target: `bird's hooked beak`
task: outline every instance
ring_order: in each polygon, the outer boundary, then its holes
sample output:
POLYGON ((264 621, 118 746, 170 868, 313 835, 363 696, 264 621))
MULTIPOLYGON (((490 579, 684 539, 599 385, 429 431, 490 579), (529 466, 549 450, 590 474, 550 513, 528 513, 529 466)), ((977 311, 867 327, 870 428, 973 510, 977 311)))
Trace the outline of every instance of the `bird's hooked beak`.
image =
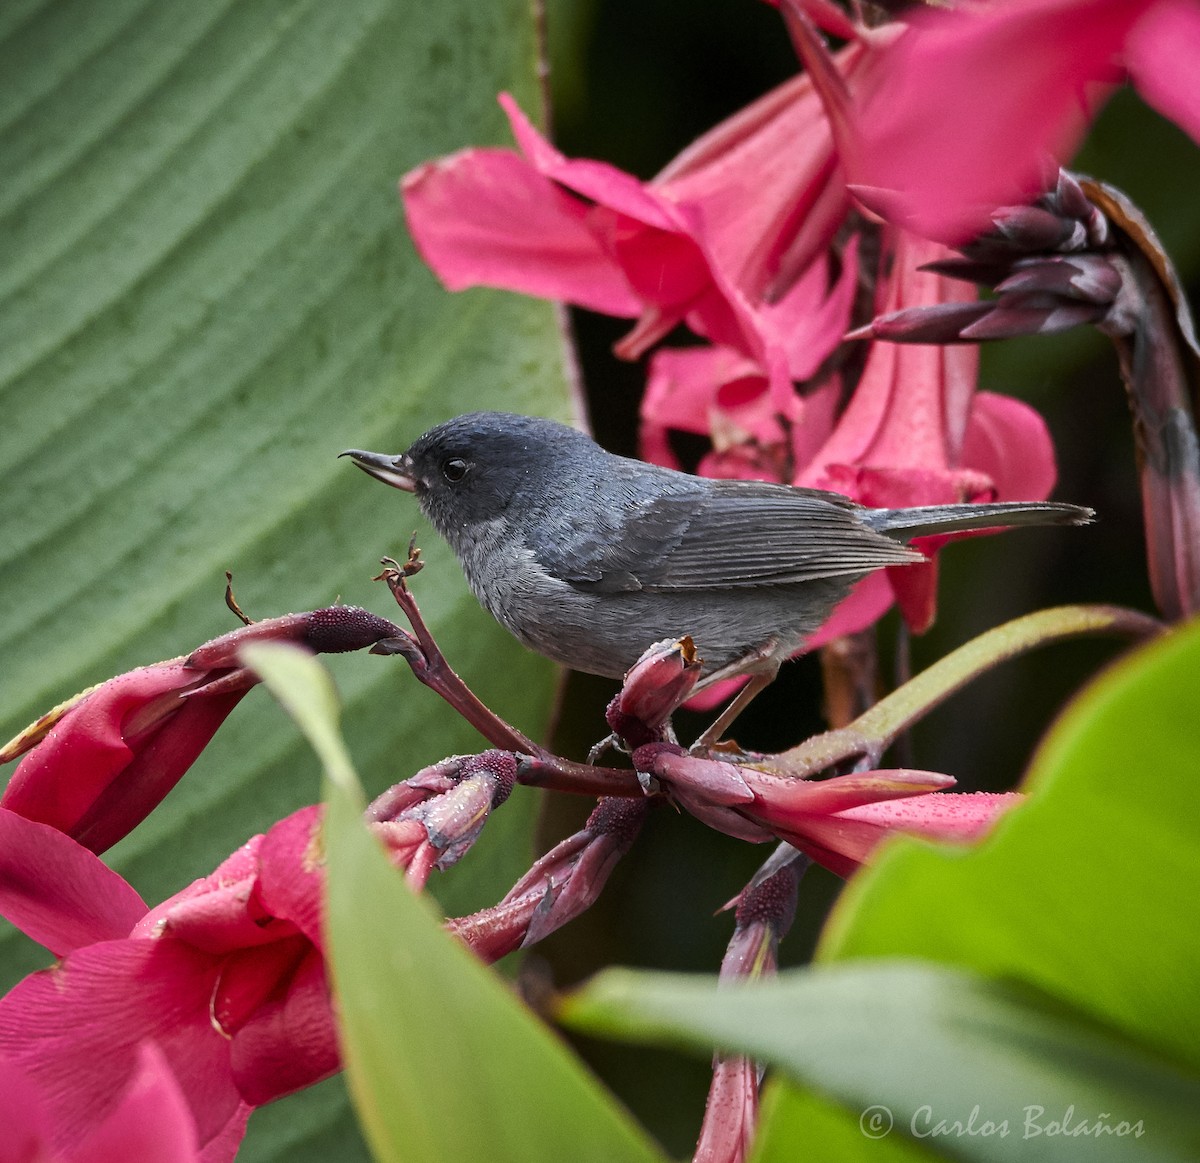
POLYGON ((376 479, 395 488, 410 492, 416 492, 417 482, 411 461, 405 453, 393 456, 361 450, 347 450, 338 455, 342 457, 350 457, 358 467, 376 479))

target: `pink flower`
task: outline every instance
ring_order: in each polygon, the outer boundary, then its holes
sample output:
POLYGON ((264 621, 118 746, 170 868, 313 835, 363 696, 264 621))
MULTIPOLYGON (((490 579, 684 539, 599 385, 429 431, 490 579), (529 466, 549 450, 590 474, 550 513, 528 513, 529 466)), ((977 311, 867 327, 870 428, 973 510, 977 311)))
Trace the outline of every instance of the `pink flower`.
POLYGON ((841 390, 841 379, 831 375, 801 395, 788 386, 785 395, 773 389, 770 377, 758 362, 725 347, 705 346, 659 350, 651 358, 646 392, 641 405, 640 443, 644 459, 673 468, 683 468, 669 443, 673 431, 705 437, 712 442, 712 450, 704 455, 696 469, 702 475, 722 478, 791 481, 797 466, 806 464, 831 430, 841 390))
POLYGON ((1107 92, 1127 75, 1150 103, 1200 141, 1200 99, 1195 81, 1196 60, 1200 58, 1200 6, 1193 0, 1008 0, 919 10, 906 17, 908 30, 877 58, 877 66, 855 93, 853 113, 858 145, 848 163, 850 181, 896 193, 900 221, 928 237, 960 242, 986 228, 991 208, 1031 199, 1042 190, 1047 157, 1067 161, 1107 92))
MULTIPOLYGON (((320 833, 321 806, 297 810, 242 846, 211 873, 149 910, 133 888, 89 850, 54 827, 0 807, 0 913, 60 959, 56 967, 28 976, 0 1001, 0 1057, 22 1071, 45 1093, 53 1150, 70 1152, 108 1118, 131 1084, 144 1043, 157 1045, 175 1077, 195 1123, 204 1163, 231 1158, 250 1109, 312 1084, 338 1070, 340 1060, 324 957, 323 929, 324 864, 320 833)), ((495 805, 504 801, 512 786, 517 762, 508 752, 491 751, 433 767, 379 797, 367 818, 399 866, 421 865, 420 884, 432 866, 451 864, 469 848, 495 805)), ((585 895, 583 883, 605 857, 594 855, 561 909, 585 895)), ((532 910, 546 922, 545 893, 544 885, 532 910)), ((551 886, 560 895, 567 881, 551 886)))
POLYGON ((199 1145, 226 1144, 205 1159, 231 1158, 250 1108, 311 1084, 337 1070, 339 1058, 322 955, 320 917, 323 876, 318 836, 319 808, 309 807, 294 814, 244 845, 215 871, 149 912, 128 884, 87 850, 53 828, 0 808, 0 913, 61 958, 54 968, 30 975, 0 1000, 0 1055, 24 1072, 44 1094, 54 1150, 69 1151, 88 1138, 117 1108, 138 1072, 144 1042, 159 1048, 192 1114, 199 1145))
POLYGON ((47 1096, 22 1070, 0 1057, 0 1123, 4 1128, 4 1159, 15 1162, 41 1160, 52 1163, 215 1163, 217 1159, 231 1158, 245 1126, 239 1125, 231 1149, 216 1155, 211 1149, 201 1153, 197 1147, 195 1125, 180 1089, 160 1049, 148 1041, 138 1047, 136 1069, 112 1113, 79 1142, 62 1151, 54 1149, 54 1128, 47 1096))
MULTIPOLYGON (((832 142, 820 103, 807 77, 799 75, 706 134, 648 184, 601 162, 567 159, 542 138, 506 94, 501 97, 521 152, 476 148, 423 165, 404 177, 402 193, 411 232, 422 256, 451 291, 482 283, 562 300, 615 316, 639 318, 635 330, 618 345, 618 353, 633 359, 683 321, 699 335, 753 357, 780 378, 807 378, 838 342, 846 324, 856 273, 852 252, 836 273, 826 251, 851 202, 836 172, 832 142)), ((854 44, 837 59, 848 72, 859 66, 862 49, 854 44)))
POLYGON ((233 631, 200 647, 188 657, 145 666, 106 681, 49 712, 0 751, 0 763, 26 753, 0 799, 1 807, 60 829, 96 853, 104 852, 143 820, 183 776, 257 677, 238 663, 236 651, 244 642, 261 639, 289 639, 326 653, 360 649, 402 632, 393 624, 355 607, 338 607, 270 619, 233 631))

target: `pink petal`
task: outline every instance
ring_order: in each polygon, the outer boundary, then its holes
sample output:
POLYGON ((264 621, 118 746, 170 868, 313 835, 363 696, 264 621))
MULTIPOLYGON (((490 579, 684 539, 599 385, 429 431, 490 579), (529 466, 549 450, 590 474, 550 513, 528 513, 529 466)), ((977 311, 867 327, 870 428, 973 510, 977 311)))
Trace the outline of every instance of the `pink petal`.
MULTIPOLYGON (((929 478, 956 466, 976 379, 978 357, 973 347, 872 343, 860 382, 829 438, 795 483, 848 491, 835 474, 854 469, 894 470, 927 473, 929 478)), ((892 231, 893 269, 878 309, 883 312, 973 298, 974 290, 919 267, 946 255, 942 247, 892 231)), ((869 499, 850 493, 869 504, 922 503, 912 499, 896 502, 877 497, 869 499)), ((948 498, 940 494, 923 503, 935 503, 948 498)))
POLYGON ((997 500, 1042 500, 1050 495, 1056 480, 1056 461, 1050 434, 1042 417, 1028 405, 1013 398, 988 392, 978 392, 974 399, 961 454, 962 464, 981 473, 993 483, 997 500))
POLYGON ((885 825, 868 820, 860 820, 844 815, 827 816, 815 814, 811 816, 796 814, 785 824, 772 825, 775 833, 839 876, 848 876, 869 859, 872 852, 889 832, 885 825))
MULTIPOLYGON (((668 166, 652 183, 678 204, 695 206, 702 214, 702 226, 712 261, 751 302, 781 299, 814 260, 826 250, 851 206, 834 154, 834 145, 825 111, 807 73, 783 83, 697 140, 668 166)), ((835 67, 846 79, 855 75, 866 57, 864 46, 855 42, 834 56, 835 67)))
POLYGON ((131 831, 148 816, 189 769, 233 709, 245 695, 246 690, 209 694, 200 689, 188 698, 182 707, 149 738, 138 746, 134 758, 117 779, 113 780, 71 831, 82 844, 98 853, 105 851, 131 831))
POLYGON ((0 809, 0 913, 30 937, 60 957, 83 945, 126 936, 147 910, 139 895, 123 878, 103 864, 95 855, 53 827, 27 819, 11 811, 0 809))
POLYGON ((1047 154, 1065 162, 1078 143, 1095 100, 1095 85, 1121 79, 1114 62, 1132 25, 1149 6, 1148 0, 1006 0, 954 11, 925 9, 909 17, 911 28, 882 56, 880 67, 856 94, 858 146, 850 162, 851 182, 901 192, 910 217, 903 223, 924 236, 951 242, 964 240, 989 225, 989 212, 997 206, 1027 201, 1041 187, 1047 154))
POLYGON ((784 355, 789 380, 803 381, 812 377, 841 341, 849 325, 851 311, 859 284, 858 253, 859 238, 856 234, 842 254, 841 270, 833 287, 829 285, 829 260, 824 254, 814 259, 806 272, 778 302, 758 307, 759 327, 768 344, 776 346, 784 355))
POLYGON ((233 1163, 245 1134, 247 1123, 252 1109, 246 1102, 241 1102, 222 1129, 202 1147, 198 1159, 198 1163, 233 1163))
POLYGON ((177 661, 140 668, 108 680, 74 705, 17 767, 0 801, 1 805, 20 814, 69 832, 107 785, 130 761, 134 753, 121 732, 125 719, 158 697, 181 691, 203 677, 177 661))
POLYGON ((538 172, 589 200, 629 219, 664 232, 676 231, 683 225, 674 206, 635 177, 606 163, 584 159, 568 159, 552 146, 536 129, 509 94, 503 93, 498 98, 509 119, 512 131, 519 147, 538 172))
POLYGON ((851 593, 840 603, 822 626, 805 644, 805 651, 815 650, 840 637, 858 632, 872 625, 887 612, 894 600, 894 594, 883 573, 876 573, 856 583, 851 593))
POLYGON ((4 1128, 0 1142, 0 1160, 4 1163, 39 1163, 48 1157, 46 1147, 52 1137, 52 1125, 38 1088, 27 1074, 6 1057, 0 1056, 0 1127, 4 1128))
POLYGON ((166 934, 207 952, 217 954, 273 941, 278 935, 265 930, 263 922, 270 919, 261 909, 251 908, 251 899, 259 869, 259 853, 264 836, 258 834, 231 855, 212 873, 196 881, 147 913, 130 935, 137 937, 157 937, 166 934))
POLYGON ((0 1051, 28 1073, 44 1095, 53 1124, 55 1149, 64 1150, 97 1127, 116 1110, 138 1068, 139 1045, 146 1040, 157 1042, 192 1111, 201 1145, 224 1131, 240 1104, 229 1069, 228 1043, 211 1023, 209 1009, 215 982, 214 960, 176 941, 107 941, 75 950, 57 967, 27 977, 0 1000, 0 1051))
POLYGON ((308 955, 312 945, 306 939, 293 931, 284 933, 278 940, 232 952, 219 959, 218 974, 210 1004, 210 1020, 228 1037, 233 1037, 253 1018, 258 1009, 280 993, 300 962, 308 955))
POLYGON ((740 1163, 748 1157, 757 1124, 759 1088, 757 1063, 742 1057, 719 1057, 715 1065, 700 1136, 693 1158, 693 1163, 740 1163))
POLYGON ((260 854, 257 895, 262 909, 270 915, 290 922, 318 949, 323 948, 324 854, 321 839, 322 805, 314 805, 299 810, 272 826, 264 838, 260 854))
POLYGON ((977 839, 984 835, 1001 815, 1019 805, 1023 798, 1019 793, 980 793, 939 793, 912 799, 862 805, 841 813, 841 818, 880 825, 887 828, 934 839, 967 841, 977 839))
MULTIPOLYGON (((915 634, 925 633, 935 621, 938 572, 938 564, 935 558, 927 562, 905 567, 895 567, 885 570, 885 576, 895 596, 897 605, 905 621, 915 634)), ((923 538, 917 540, 924 542, 942 541, 943 539, 923 538)), ((933 552, 922 545, 916 546, 926 552, 933 552)))
POLYGON ((316 1083, 340 1069, 340 1055, 323 959, 312 947, 277 991, 275 997, 258 1007, 232 1040, 231 1059, 235 1081, 243 1098, 252 1105, 260 1105, 316 1083))
POLYGON ((715 429, 732 442, 780 442, 783 433, 767 398, 767 380, 759 363, 728 347, 706 345, 697 347, 660 349, 651 357, 646 392, 641 407, 641 445, 644 458, 675 469, 681 467, 668 441, 670 430, 709 436, 715 429))
POLYGON ((1181 127, 1196 141, 1200 143, 1200 88, 1197 84, 1197 63, 1200 59, 1200 6, 1193 0, 1161 0, 1150 7, 1130 32, 1125 47, 1125 60, 1137 89, 1149 104, 1181 127))
POLYGON ((1 805, 29 818, 53 825, 99 854, 139 824, 185 773, 244 694, 245 689, 209 694, 202 688, 210 675, 177 661, 145 667, 108 680, 67 712, 45 739, 22 759, 0 801, 1 805))
POLYGON ((401 189, 409 228, 421 256, 451 291, 484 284, 569 302, 620 317, 635 317, 642 307, 621 272, 589 226, 590 207, 565 192, 510 150, 469 150, 424 165, 405 176, 401 189))
POLYGON ((70 1157, 72 1163, 198 1163, 199 1155, 195 1125, 178 1083, 162 1053, 153 1043, 146 1042, 138 1048, 135 1072, 116 1110, 75 1148, 70 1157))

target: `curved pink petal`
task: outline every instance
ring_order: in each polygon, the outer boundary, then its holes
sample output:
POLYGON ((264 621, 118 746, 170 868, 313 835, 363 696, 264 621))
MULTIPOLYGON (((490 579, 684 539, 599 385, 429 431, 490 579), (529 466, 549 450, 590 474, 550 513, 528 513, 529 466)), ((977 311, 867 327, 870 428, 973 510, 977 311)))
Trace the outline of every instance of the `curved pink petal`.
POLYGON ((251 911, 250 903, 259 867, 258 853, 264 836, 256 835, 222 862, 214 872, 197 880, 148 912, 129 935, 135 937, 155 938, 165 934, 179 939, 207 952, 217 954, 269 942, 276 939, 275 934, 264 931, 263 922, 269 918, 260 911, 251 911))
POLYGON ((498 99, 507 116, 518 146, 538 172, 593 202, 647 226, 663 231, 678 230, 682 224, 673 205, 635 177, 607 163, 584 159, 568 159, 556 149, 539 133, 509 94, 501 93, 498 99))
POLYGON ((793 779, 771 776, 748 768, 746 778, 756 795, 755 813, 773 822, 785 821, 793 814, 807 816, 816 813, 826 815, 843 814, 864 805, 914 798, 922 801, 929 793, 953 787, 956 781, 950 776, 935 772, 909 769, 883 769, 819 779, 793 779))
POLYGON ((117 1108, 138 1067, 139 1045, 148 1039, 158 1044, 190 1107, 201 1145, 225 1131, 240 1102, 230 1071, 228 1043, 211 1022, 209 1008, 217 976, 213 959, 177 941, 105 941, 75 950, 57 967, 27 977, 0 1000, 0 1052, 26 1071, 45 1097, 52 1122, 55 1148, 62 1150, 92 1131, 117 1108))
POLYGON ((59 957, 94 942, 125 937, 147 910, 140 896, 123 878, 103 864, 94 854, 51 826, 30 820, 6 809, 0 809, 0 913, 30 937, 59 957))
POLYGON ((899 192, 907 215, 902 224, 927 237, 956 243, 988 227, 994 207, 1026 201, 1040 189, 1048 155, 1066 161, 1078 143, 1097 98, 1096 86, 1120 80, 1116 60, 1130 28, 1150 5, 1149 0, 1005 0, 1001 3, 919 11, 909 18, 910 30, 881 55, 878 68, 855 94, 857 145, 848 163, 852 183, 899 192))
POLYGON ((982 838, 1000 815, 1020 804, 1022 798, 1019 793, 968 793, 932 792, 924 795, 865 804, 829 815, 796 813, 783 822, 771 824, 778 834, 839 875, 847 875, 869 858, 878 844, 890 834, 897 832, 938 840, 965 842, 982 838))
POLYGON ((404 177, 401 191, 409 229, 422 257, 450 291, 482 284, 570 302, 619 317, 637 317, 642 307, 616 263, 590 227, 591 208, 561 189, 513 151, 494 149, 468 150, 421 166, 404 177))
POLYGON ((231 1048, 231 1063, 237 1088, 246 1101, 257 1106, 311 1085, 333 1074, 340 1066, 340 1054, 324 963, 319 953, 311 947, 273 997, 258 1007, 234 1036, 231 1048))
MULTIPOLYGON (((311 951, 311 943, 301 935, 291 931, 282 933, 279 939, 266 944, 234 951, 219 959, 218 974, 210 1005, 210 1019, 226 1036, 232 1038, 249 1022, 253 1020, 257 1010, 277 996, 295 971, 296 967, 311 951)), ((285 922, 281 922, 289 931, 293 928, 285 922)))
POLYGON ((257 894, 261 908, 270 915, 291 922, 318 949, 323 948, 324 854, 321 837, 322 805, 313 805, 297 811, 271 827, 265 836, 260 853, 257 894))
POLYGON ((210 675, 179 660, 141 668, 106 681, 70 708, 43 739, 22 759, 0 800, 2 807, 58 828, 99 854, 143 820, 184 774, 243 695, 246 689, 209 694, 203 688, 210 675))
POLYGON ((814 259, 805 273, 778 302, 760 305, 756 310, 760 329, 767 344, 775 347, 783 354, 789 379, 799 381, 810 379, 840 343, 849 325, 855 295, 859 287, 858 248, 859 239, 856 234, 841 256, 841 268, 836 280, 830 286, 830 261, 823 255, 814 259))
MULTIPOLYGON (((884 506, 938 502, 961 498, 946 495, 941 484, 935 486, 936 495, 919 501, 919 491, 905 489, 904 496, 889 500, 888 489, 876 487, 870 498, 858 492, 862 470, 899 474, 924 474, 929 482, 957 467, 977 376, 978 355, 974 347, 872 343, 861 378, 834 431, 797 477, 796 484, 836 489, 868 504, 884 506)), ((894 231, 889 234, 893 266, 878 308, 883 312, 973 298, 974 290, 921 267, 946 255, 943 247, 894 231)))
POLYGON ((978 392, 974 399, 961 452, 961 463, 988 478, 993 483, 996 500, 1042 500, 1049 496, 1056 482, 1056 461, 1052 441, 1044 419, 1031 406, 1013 398, 989 392, 978 392))
POLYGON ((245 1134, 248 1120, 253 1108, 241 1101, 222 1129, 201 1148, 197 1163, 233 1163, 245 1134))
POLYGON ((700 1136, 693 1157, 693 1163, 741 1163, 749 1157, 758 1120, 759 1072, 757 1062, 741 1057, 719 1057, 715 1064, 700 1136))
POLYGON ((1160 0, 1149 8, 1131 31, 1125 45, 1125 61, 1136 88, 1148 103, 1183 129, 1196 141, 1200 143, 1200 87, 1197 83, 1197 63, 1200 59, 1200 5, 1193 0, 1160 0))
POLYGON ((839 813, 842 818, 879 825, 888 829, 939 840, 971 841, 984 836, 999 817, 1019 805, 1024 797, 1019 793, 943 793, 912 798, 864 804, 839 813))
POLYGON ((211 694, 199 689, 188 697, 178 711, 136 746, 134 757, 124 770, 106 786, 69 831, 79 842, 97 853, 103 852, 124 837, 148 816, 189 769, 231 712, 247 693, 245 689, 211 694))
POLYGON ((138 1046, 135 1071, 119 1104, 112 1114, 70 1152, 70 1163, 198 1163, 200 1157, 195 1126, 190 1110, 163 1054, 152 1042, 138 1046))
POLYGON ((202 672, 188 671, 181 661, 140 668, 106 681, 73 706, 18 766, 0 800, 1 805, 29 818, 39 820, 67 833, 91 805, 97 795, 131 760, 134 752, 121 731, 126 718, 156 700, 175 695, 204 676, 202 672))

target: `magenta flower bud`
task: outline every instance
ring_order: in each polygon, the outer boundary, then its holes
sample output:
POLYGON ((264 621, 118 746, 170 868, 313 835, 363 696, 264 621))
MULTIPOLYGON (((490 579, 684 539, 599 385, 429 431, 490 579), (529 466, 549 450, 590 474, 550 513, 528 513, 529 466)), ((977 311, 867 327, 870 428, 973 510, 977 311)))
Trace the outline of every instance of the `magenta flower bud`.
POLYGON ((283 640, 298 642, 318 651, 334 652, 360 649, 402 633, 397 626, 356 607, 336 607, 270 619, 237 629, 200 647, 187 658, 155 663, 105 681, 49 712, 0 751, 0 763, 25 755, 0 799, 0 806, 58 829, 97 853, 105 851, 140 823, 183 776, 257 677, 239 664, 238 650, 246 641, 283 640))
POLYGON ((627 673, 621 690, 606 710, 607 722, 617 736, 633 747, 659 739, 662 728, 674 711, 688 698, 699 679, 702 663, 689 636, 676 640, 664 640, 650 646, 627 673))
POLYGON ((640 830, 650 804, 645 799, 602 797, 583 828, 541 857, 496 906, 450 922, 449 929, 481 959, 491 963, 515 949, 532 945, 585 911, 596 900, 618 860, 630 849, 640 830))
MULTIPOLYGON (((104 852, 141 822, 184 774, 256 679, 241 669, 195 669, 177 660, 144 667, 108 680, 52 712, 40 736, 15 771, 0 801, 0 805, 29 819, 52 825, 96 853, 104 852)), ((6 759, 20 753, 16 739, 3 754, 6 759)))
POLYGON ((453 865, 470 849, 485 825, 492 809, 501 805, 508 797, 516 780, 517 760, 512 753, 491 749, 478 755, 448 759, 383 794, 368 808, 367 817, 397 867, 407 869, 409 884, 422 888, 433 868, 445 869, 453 865))
MULTIPOLYGON (((722 963, 720 977, 723 982, 772 976, 776 973, 778 942, 790 927, 794 915, 799 881, 810 862, 798 856, 777 872, 758 883, 753 883, 738 897, 735 930, 722 963)), ((693 1162, 720 1163, 747 1158, 758 1120, 760 1069, 756 1063, 742 1056, 717 1056, 703 1123, 693 1162)))

